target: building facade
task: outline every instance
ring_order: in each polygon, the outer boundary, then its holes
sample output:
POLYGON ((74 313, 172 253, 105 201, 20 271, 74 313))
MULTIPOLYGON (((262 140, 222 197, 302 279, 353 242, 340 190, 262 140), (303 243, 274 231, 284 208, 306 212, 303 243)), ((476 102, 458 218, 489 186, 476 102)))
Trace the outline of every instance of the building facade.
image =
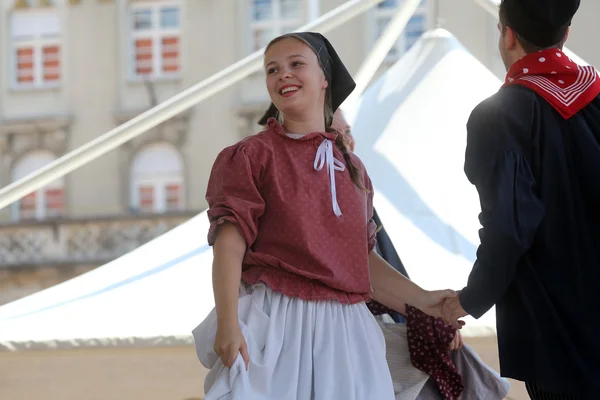
MULTIPOLYGON (((297 28, 342 4, 345 0, 1 0, 0 9, 0 118, 0 185, 4 186, 25 176, 263 47, 274 36, 297 28)), ((0 304, 57 283, 116 258, 182 222, 205 208, 204 194, 210 168, 219 150, 258 130, 256 122, 268 104, 263 73, 256 73, 143 135, 25 198, 0 212, 0 304)), ((439 25, 454 33, 487 67, 501 76, 504 70, 497 53, 496 21, 471 0, 423 0, 382 67, 395 62, 427 30, 439 25)), ((402 0, 385 0, 376 7, 328 34, 352 73, 356 71, 402 0)), ((573 49, 590 62, 600 62, 600 55, 585 46, 591 33, 597 32, 591 17, 600 7, 587 1, 578 17, 577 31, 572 34, 573 49)))

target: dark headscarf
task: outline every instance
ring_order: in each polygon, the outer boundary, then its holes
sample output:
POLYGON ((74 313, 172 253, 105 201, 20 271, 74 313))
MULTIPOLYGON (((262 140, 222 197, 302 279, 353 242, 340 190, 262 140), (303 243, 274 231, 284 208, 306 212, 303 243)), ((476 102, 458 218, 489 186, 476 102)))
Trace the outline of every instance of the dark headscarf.
POLYGON ((549 47, 560 42, 565 36, 573 18, 580 5, 580 0, 503 0, 501 4, 506 20, 506 25, 509 26, 525 40, 530 43, 538 47, 544 48, 549 47))
MULTIPOLYGON (((329 84, 329 88, 331 92, 332 111, 334 112, 352 92, 356 85, 353 79, 330 42, 321 33, 307 32, 296 32, 298 33, 287 34, 282 36, 299 38, 308 44, 316 54, 323 69, 326 78, 329 84)), ((264 126, 270 117, 276 117, 278 111, 276 107, 271 103, 270 107, 260 119, 258 124, 264 126)))

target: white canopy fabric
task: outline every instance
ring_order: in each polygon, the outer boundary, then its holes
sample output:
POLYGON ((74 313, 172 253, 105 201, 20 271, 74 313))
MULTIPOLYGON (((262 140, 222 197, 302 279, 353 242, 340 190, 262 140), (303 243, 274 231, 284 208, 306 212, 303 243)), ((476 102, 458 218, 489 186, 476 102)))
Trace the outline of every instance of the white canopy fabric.
MULTIPOLYGON (((466 145, 466 124, 471 113, 478 103, 498 91, 502 83, 446 30, 438 29, 425 34, 409 52, 366 90, 356 104, 351 104, 344 111, 357 143, 357 153, 367 167, 375 188, 375 207, 411 279, 427 289, 451 288, 458 290, 464 287, 476 257, 478 239, 480 205, 477 193, 464 174, 464 157, 466 145)), ((476 335, 495 332, 495 312, 491 310, 478 321, 467 318, 468 327, 464 333, 476 335)))
POLYGON ((110 346, 149 346, 191 343, 191 330, 209 313, 213 306, 211 274, 212 252, 206 242, 208 220, 205 211, 185 223, 115 261, 61 284, 0 307, 0 350, 110 346))
MULTIPOLYGON (((476 104, 496 91, 501 83, 445 30, 435 30, 425 35, 405 56, 378 79, 364 94, 357 104, 345 109, 357 141, 357 152, 366 165, 376 188, 375 206, 412 279, 426 288, 463 288, 474 260, 477 243, 479 202, 476 193, 464 176, 463 169, 467 118, 476 104)), ((0 352, 33 349, 119 346, 158 346, 191 344, 191 331, 213 308, 211 272, 212 252, 207 243, 208 219, 204 212, 180 226, 124 256, 95 270, 56 286, 0 307, 0 352)), ((464 333, 479 334, 495 333, 493 315, 489 313, 478 321, 467 319, 469 326, 464 333)))

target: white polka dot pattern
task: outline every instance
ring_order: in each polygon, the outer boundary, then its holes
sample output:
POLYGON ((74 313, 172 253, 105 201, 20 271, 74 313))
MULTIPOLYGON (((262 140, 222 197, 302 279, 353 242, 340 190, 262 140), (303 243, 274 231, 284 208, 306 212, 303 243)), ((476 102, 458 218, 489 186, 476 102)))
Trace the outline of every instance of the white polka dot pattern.
POLYGON ((569 118, 579 111, 600 94, 600 79, 596 70, 589 66, 579 66, 557 49, 548 49, 526 55, 513 64, 507 74, 504 86, 514 84, 524 86, 536 92, 555 108, 564 118, 569 118))
POLYGON ((407 305, 407 336, 412 365, 431 376, 445 400, 458 400, 464 388, 462 378, 452 360, 449 349, 450 345, 456 334, 456 329, 444 323, 442 319, 432 317, 411 306, 407 305))

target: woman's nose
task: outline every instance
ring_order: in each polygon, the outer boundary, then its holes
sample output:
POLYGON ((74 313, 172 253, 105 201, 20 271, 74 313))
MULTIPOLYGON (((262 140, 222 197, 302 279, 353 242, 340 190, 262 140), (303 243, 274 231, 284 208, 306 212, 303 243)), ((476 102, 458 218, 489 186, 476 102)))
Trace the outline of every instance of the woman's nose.
POLYGON ((279 75, 279 79, 282 80, 289 79, 291 77, 291 73, 290 71, 286 69, 287 70, 282 70, 279 75))

